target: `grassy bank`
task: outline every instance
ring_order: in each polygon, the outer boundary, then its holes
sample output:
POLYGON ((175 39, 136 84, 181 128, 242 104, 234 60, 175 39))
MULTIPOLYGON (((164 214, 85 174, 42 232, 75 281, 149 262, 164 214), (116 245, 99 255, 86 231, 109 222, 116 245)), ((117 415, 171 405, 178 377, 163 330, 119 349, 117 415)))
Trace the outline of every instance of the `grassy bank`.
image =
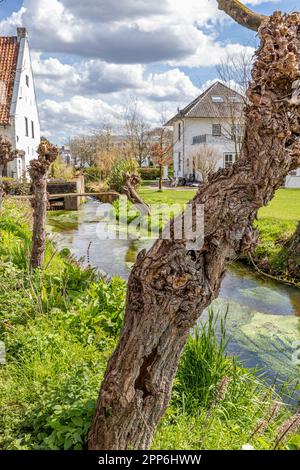
MULTIPOLYGON (((260 244, 253 256, 255 264, 264 272, 272 275, 282 280, 292 282, 300 286, 300 257, 299 253, 289 251, 289 245, 291 238, 296 230, 297 224, 300 219, 300 189, 279 189, 274 198, 267 207, 261 208, 258 215, 258 220, 256 223, 260 236, 260 244)), ((141 188, 139 192, 148 204, 177 204, 182 207, 195 196, 196 191, 181 189, 174 190, 166 189, 162 193, 153 188, 141 188)), ((250 263, 249 259, 245 259, 246 262, 250 263)))
MULTIPOLYGON (((44 270, 33 274, 28 269, 28 255, 30 248, 30 209, 26 206, 18 208, 6 201, 4 212, 0 218, 0 269, 2 281, 0 285, 0 339, 6 346, 6 363, 0 366, 0 449, 80 449, 84 447, 100 384, 108 359, 116 343, 123 319, 126 285, 122 279, 114 278, 108 283, 96 276, 95 272, 84 269, 70 258, 67 251, 56 252, 52 245, 48 243, 44 270)), ((234 359, 226 356, 225 349, 226 345, 225 332, 218 343, 215 331, 215 321, 211 315, 208 325, 193 333, 184 352, 175 382, 171 404, 157 432, 153 446, 157 449, 239 449, 248 442, 258 449, 273 449, 281 425, 291 412, 282 404, 278 405, 279 398, 272 389, 266 388, 253 372, 245 369, 234 359)), ((297 448, 298 436, 290 434, 285 441, 279 444, 279 448, 297 448)))
POLYGON ((255 262, 260 269, 285 281, 292 281, 300 287, 300 253, 295 251, 289 251, 289 245, 292 237, 296 229, 300 216, 300 189, 280 189, 268 206, 260 210, 257 225, 260 235, 260 244, 253 256, 255 262))

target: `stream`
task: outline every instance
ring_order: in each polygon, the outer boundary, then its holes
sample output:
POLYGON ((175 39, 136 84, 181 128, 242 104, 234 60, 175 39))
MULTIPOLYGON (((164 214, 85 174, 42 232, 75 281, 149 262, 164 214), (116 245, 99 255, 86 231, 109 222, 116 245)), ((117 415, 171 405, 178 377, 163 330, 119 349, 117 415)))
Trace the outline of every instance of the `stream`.
MULTIPOLYGON (((276 380, 277 384, 286 382, 295 383, 299 378, 300 326, 300 290, 260 276, 241 263, 236 263, 231 266, 223 280, 219 296, 212 304, 213 311, 218 313, 220 317, 227 314, 226 327, 229 338, 227 349, 230 354, 238 355, 240 361, 247 367, 256 367, 270 384, 276 380)), ((80 207, 79 212, 72 212, 60 211, 49 213, 47 230, 51 233, 52 237, 59 249, 68 248, 77 259, 82 259, 83 263, 87 263, 110 276, 118 275, 127 279, 138 251, 151 246, 152 241, 114 240, 101 240, 98 235, 104 230, 105 222, 101 219, 102 208, 100 202, 91 199, 80 207)), ((206 311, 200 320, 207 318, 206 311)))

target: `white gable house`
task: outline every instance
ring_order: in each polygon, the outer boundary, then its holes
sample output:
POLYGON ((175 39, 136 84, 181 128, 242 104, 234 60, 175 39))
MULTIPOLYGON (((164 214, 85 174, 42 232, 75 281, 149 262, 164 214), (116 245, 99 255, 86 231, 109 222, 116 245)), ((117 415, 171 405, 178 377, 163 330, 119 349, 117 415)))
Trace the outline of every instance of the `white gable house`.
MULTIPOLYGON (((242 144, 244 132, 244 100, 243 96, 221 83, 217 81, 197 98, 174 116, 166 125, 173 126, 173 155, 174 177, 198 182, 203 181, 205 170, 215 171, 233 164, 238 159, 242 144)), ((291 188, 300 188, 300 167, 289 174, 284 185, 291 188)))
POLYGON ((37 149, 40 142, 40 127, 37 106, 27 33, 26 28, 17 28, 17 36, 5 37, 0 37, 0 134, 11 141, 13 148, 19 150, 19 156, 4 169, 4 175, 15 178, 26 177, 30 160, 37 157, 37 149))
POLYGON ((173 152, 174 177, 202 181, 202 172, 198 170, 201 166, 200 159, 203 160, 203 155, 207 154, 207 158, 214 158, 214 170, 233 164, 239 156, 243 133, 243 107, 244 101, 242 96, 221 83, 216 82, 190 104, 176 114, 166 125, 173 126, 174 131, 173 152))

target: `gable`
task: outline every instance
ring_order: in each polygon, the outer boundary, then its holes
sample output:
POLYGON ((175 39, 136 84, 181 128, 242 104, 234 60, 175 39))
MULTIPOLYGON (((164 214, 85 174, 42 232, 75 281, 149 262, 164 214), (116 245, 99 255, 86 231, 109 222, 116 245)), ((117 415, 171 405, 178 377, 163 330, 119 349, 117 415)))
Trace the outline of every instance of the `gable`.
POLYGON ((188 105, 180 111, 170 120, 165 124, 168 126, 173 124, 176 120, 184 118, 225 118, 240 117, 244 106, 244 99, 240 94, 220 82, 217 81, 188 105))
POLYGON ((219 82, 216 82, 213 86, 208 89, 185 114, 186 117, 195 118, 229 118, 241 115, 244 103, 241 95, 219 82))
POLYGON ((0 125, 5 125, 9 124, 10 118, 10 112, 13 90, 16 73, 17 64, 19 49, 19 43, 17 37, 0 37, 0 125))

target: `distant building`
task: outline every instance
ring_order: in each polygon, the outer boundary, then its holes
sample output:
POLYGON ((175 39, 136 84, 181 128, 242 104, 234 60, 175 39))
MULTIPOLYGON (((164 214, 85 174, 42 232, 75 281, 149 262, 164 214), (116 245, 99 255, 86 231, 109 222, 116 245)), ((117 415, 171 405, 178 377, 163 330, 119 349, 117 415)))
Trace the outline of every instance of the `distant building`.
POLYGON ((243 124, 243 97, 238 93, 219 82, 216 82, 182 110, 181 110, 165 125, 173 127, 173 154, 174 176, 187 179, 192 177, 197 181, 201 181, 201 175, 197 168, 197 155, 205 145, 214 149, 219 158, 217 167, 222 168, 233 164, 237 159, 239 155, 243 124))
POLYGON ((286 180, 286 184, 285 186, 289 188, 300 188, 300 168, 298 168, 290 173, 287 177, 286 180))
POLYGON ((66 164, 71 165, 73 164, 72 156, 70 148, 70 146, 64 145, 59 149, 59 151, 60 155, 66 164))
MULTIPOLYGON (((174 116, 166 125, 172 126, 174 131, 173 144, 173 154, 174 176, 178 178, 193 178, 197 181, 201 181, 201 175, 197 168, 197 155, 206 146, 214 149, 219 158, 217 168, 223 168, 232 165, 238 159, 243 138, 244 116, 243 110, 244 100, 240 94, 221 83, 217 81, 192 102, 174 116)), ((291 188, 300 188, 300 167, 289 174, 286 180, 285 186, 291 188)))
POLYGON ((20 151, 19 156, 4 169, 4 174, 9 177, 18 178, 26 176, 28 167, 30 160, 37 157, 37 149, 40 142, 40 128, 37 105, 29 47, 26 28, 17 28, 17 36, 8 37, 4 36, 0 37, 0 134, 11 142, 14 148, 20 151))

